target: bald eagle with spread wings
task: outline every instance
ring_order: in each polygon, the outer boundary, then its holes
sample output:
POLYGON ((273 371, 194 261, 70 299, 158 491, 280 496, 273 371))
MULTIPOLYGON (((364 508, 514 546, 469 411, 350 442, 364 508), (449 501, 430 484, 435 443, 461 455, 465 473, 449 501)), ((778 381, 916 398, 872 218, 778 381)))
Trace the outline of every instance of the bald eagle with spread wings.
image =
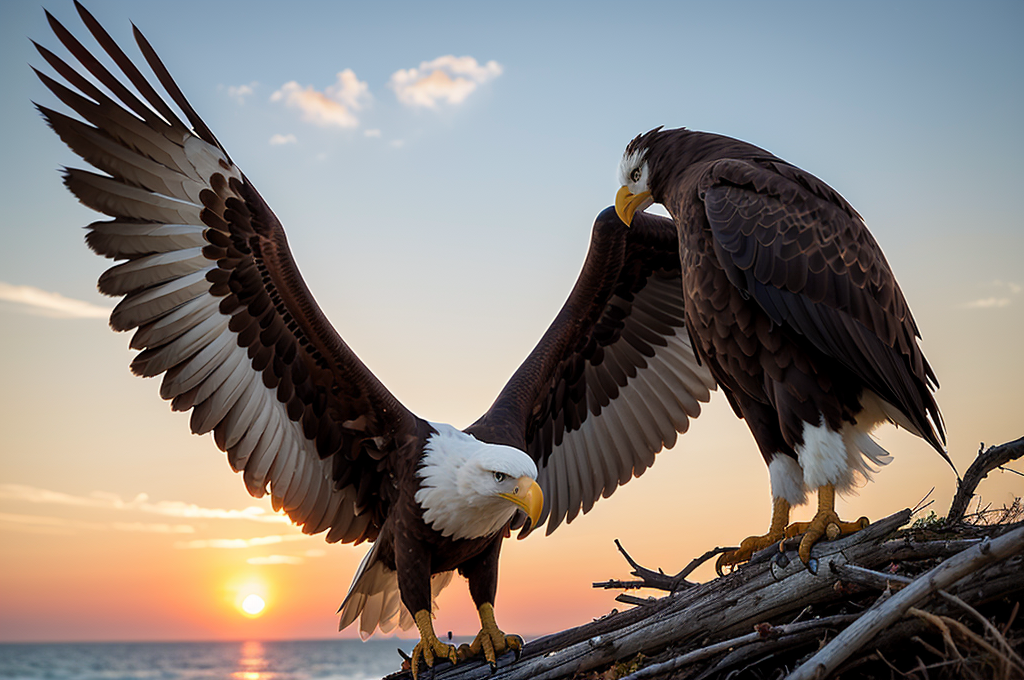
POLYGON ((38 44, 38 51, 63 82, 37 70, 41 82, 79 118, 38 106, 47 123, 74 152, 100 172, 66 169, 64 184, 83 204, 109 217, 88 225, 87 244, 99 255, 121 261, 99 277, 101 292, 122 298, 109 318, 113 330, 134 331, 132 371, 141 376, 163 376, 159 394, 177 411, 191 411, 191 431, 210 434, 254 497, 265 496, 308 534, 326 532, 327 542, 372 543, 340 608, 342 629, 358 620, 362 635, 416 625, 421 636, 413 655, 413 673, 424 664, 482 654, 492 665, 507 649, 521 650, 522 640, 499 630, 493 612, 500 546, 511 526, 552 531, 648 468, 661 448, 672 447, 715 387, 710 371, 695 358, 685 326, 676 228, 669 219, 636 214, 629 229, 610 208, 597 217, 583 271, 556 319, 486 413, 465 430, 423 420, 408 410, 366 367, 332 327, 302 280, 277 217, 186 99, 147 40, 135 29, 138 47, 170 100, 162 96, 96 20, 76 1, 83 22, 121 75, 113 73, 48 12, 49 24, 80 69, 38 44), (432 626, 433 600, 457 570, 466 577, 482 626, 472 644, 459 649, 439 641, 432 626))
POLYGON ((773 498, 773 515, 768 533, 750 538, 719 558, 719 567, 738 564, 781 539, 802 534, 798 555, 807 564, 815 541, 861 529, 868 521, 842 522, 834 510, 834 496, 891 459, 869 434, 880 423, 890 421, 925 439, 952 466, 943 447, 945 440, 942 418, 932 392, 939 385, 918 344, 919 330, 883 253, 854 207, 820 179, 753 145, 729 137, 681 129, 656 129, 631 140, 620 162, 616 210, 627 225, 653 202, 666 207, 678 230, 686 326, 696 355, 722 388, 736 414, 746 421, 768 466, 773 498), (790 507, 804 502, 809 491, 817 491, 819 508, 811 522, 789 524, 790 507))

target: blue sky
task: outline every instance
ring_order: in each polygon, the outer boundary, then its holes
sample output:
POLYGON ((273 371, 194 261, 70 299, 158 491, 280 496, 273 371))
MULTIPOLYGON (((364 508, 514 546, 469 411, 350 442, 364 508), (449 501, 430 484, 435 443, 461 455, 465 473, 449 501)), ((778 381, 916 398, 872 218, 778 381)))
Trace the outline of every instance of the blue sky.
MULTIPOLYGON (((1020 436, 1021 337, 1024 332, 1024 227, 1018 202, 1024 180, 1024 3, 407 3, 136 2, 95 0, 87 5, 132 57, 131 20, 147 35, 192 103, 280 217, 306 282, 344 338, 402 401, 423 417, 465 426, 485 409, 560 308, 582 265, 593 217, 614 200, 617 161, 630 138, 657 125, 714 131, 754 142, 832 183, 862 214, 889 258, 924 334, 924 348, 939 376, 953 459, 963 471, 981 440, 994 444, 1020 436), (443 56, 472 57, 482 73, 461 100, 428 107, 403 104, 391 83, 400 70, 419 69, 443 56), (312 123, 286 101, 288 91, 327 92, 347 68, 359 85, 338 98, 351 103, 349 127, 312 123)), ((97 218, 62 189, 58 168, 79 163, 41 121, 30 101, 60 107, 27 67, 43 65, 28 38, 59 51, 39 3, 11 0, 0 4, 0 111, 6 163, 0 164, 0 324, 0 368, 6 384, 0 398, 0 482, 71 494, 112 493, 220 507, 247 507, 245 494, 209 441, 188 436, 184 417, 168 414, 153 383, 128 376, 127 336, 114 336, 99 318, 53 318, 21 300, 25 286, 93 305, 113 306, 95 291, 95 280, 108 263, 87 252, 80 227, 97 218)), ((705 473, 718 480, 742 467, 756 499, 736 509, 726 534, 760 531, 767 518, 767 475, 745 429, 719 395, 667 460, 654 467, 659 482, 675 479, 697 458, 723 461, 705 473)), ((861 496, 877 515, 905 505, 920 486, 950 490, 949 470, 923 443, 889 429, 882 437, 898 458, 861 496)), ((610 545, 609 510, 657 502, 659 488, 634 482, 581 521, 551 537, 549 545, 589 555, 610 545)), ((60 508, 0 488, 0 518, 12 515, 67 519, 60 508)), ((14 537, 26 566, 42 558, 24 523, 8 519, 0 528, 14 537)), ((70 1, 45 5, 84 41, 86 35, 70 1)), ((0 587, 32 592, 15 569, 0 587)), ((14 613, 0 622, 0 637, 24 627, 14 613)), ((680 562, 708 546, 682 546, 680 562)), ((362 550, 336 549, 348 561, 357 562, 362 550)), ((994 494, 1001 499, 1012 485, 997 480, 994 494)), ((685 486, 670 497, 701 495, 685 486)))

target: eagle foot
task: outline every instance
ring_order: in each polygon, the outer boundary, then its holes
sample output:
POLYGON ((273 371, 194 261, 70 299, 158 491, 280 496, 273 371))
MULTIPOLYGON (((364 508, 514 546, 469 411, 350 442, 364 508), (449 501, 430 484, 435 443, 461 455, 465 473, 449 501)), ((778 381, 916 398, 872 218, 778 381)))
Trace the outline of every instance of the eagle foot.
POLYGON ((432 668, 437 660, 446 659, 453 665, 457 663, 460 657, 454 645, 442 643, 436 636, 433 629, 430 612, 426 610, 420 610, 414 616, 421 638, 413 650, 411 660, 411 670, 414 679, 418 677, 421 659, 426 666, 432 668))
POLYGON ((721 576, 725 567, 735 566, 743 562, 750 560, 754 553, 768 547, 785 538, 784 532, 779 531, 769 531, 766 535, 746 537, 737 549, 720 554, 716 562, 716 571, 721 576))
POLYGON ((785 538, 791 538, 803 534, 798 549, 798 554, 805 565, 810 564, 811 557, 810 553, 813 545, 823 538, 830 540, 858 531, 868 526, 869 520, 864 516, 853 522, 845 522, 841 520, 835 511, 831 509, 825 510, 820 509, 811 522, 796 522, 788 526, 785 531, 785 538))
POLYGON ((482 655, 490 666, 493 674, 497 669, 497 659, 510 650, 515 653, 515 660, 519 660, 525 643, 522 637, 518 635, 507 635, 498 628, 494 619, 493 606, 489 603, 485 603, 478 608, 481 624, 481 630, 469 645, 464 644, 459 646, 458 652, 459 658, 463 660, 482 655))
POLYGON ((765 535, 748 537, 741 542, 739 548, 721 554, 716 562, 716 571, 719 576, 723 576, 723 567, 734 566, 751 559, 755 552, 768 547, 781 540, 785 537, 785 528, 789 518, 790 504, 783 497, 773 499, 773 511, 770 529, 765 535))

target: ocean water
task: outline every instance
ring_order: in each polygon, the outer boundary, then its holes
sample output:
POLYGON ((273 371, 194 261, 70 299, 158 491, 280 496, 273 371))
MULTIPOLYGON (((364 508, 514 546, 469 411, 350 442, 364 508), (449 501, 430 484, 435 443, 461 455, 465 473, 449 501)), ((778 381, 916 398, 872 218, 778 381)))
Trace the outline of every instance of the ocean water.
POLYGON ((362 642, 357 640, 275 641, 265 642, 65 643, 0 643, 0 680, 377 680, 400 669, 401 659, 396 650, 401 647, 408 654, 417 641, 391 639, 362 642))

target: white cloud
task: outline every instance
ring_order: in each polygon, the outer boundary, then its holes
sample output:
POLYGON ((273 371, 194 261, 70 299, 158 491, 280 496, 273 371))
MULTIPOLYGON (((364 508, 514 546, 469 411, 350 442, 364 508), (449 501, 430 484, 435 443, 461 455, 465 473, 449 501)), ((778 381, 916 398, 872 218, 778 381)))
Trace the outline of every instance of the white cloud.
POLYGON ((5 499, 24 502, 94 508, 121 511, 135 511, 169 517, 188 519, 240 519, 265 523, 290 523, 285 515, 267 512, 263 507, 252 506, 239 510, 204 508, 194 504, 177 501, 168 501, 150 502, 147 493, 140 494, 130 501, 125 501, 115 494, 100 492, 94 492, 88 496, 79 496, 18 484, 0 484, 0 499, 5 499))
POLYGON ((110 525, 114 530, 130 532, 161 533, 195 533, 195 529, 190 525, 175 525, 132 522, 133 523, 115 522, 110 525))
POLYGON ((0 301, 14 303, 17 311, 54 318, 107 318, 113 309, 66 297, 57 293, 46 291, 32 286, 16 285, 0 282, 0 301))
POLYGON ((249 84, 245 84, 236 86, 227 86, 226 89, 228 95, 237 100, 240 104, 244 104, 246 97, 253 95, 258 84, 258 82, 254 81, 249 84))
POLYGON ((347 69, 337 74, 336 82, 321 92, 310 86, 304 88, 295 81, 288 82, 271 95, 271 102, 283 101, 287 106, 300 110, 303 120, 325 127, 355 128, 360 124, 353 112, 360 110, 372 100, 367 83, 359 80, 351 69, 347 69))
POLYGON ((6 513, 0 513, 0 523, 12 525, 14 529, 34 533, 52 533, 65 534, 83 530, 109 530, 142 533, 179 534, 196 532, 193 526, 182 524, 161 524, 136 522, 132 523, 99 523, 56 517, 52 517, 6 513))
POLYGON ((372 137, 377 138, 381 137, 381 130, 377 129, 366 129, 363 134, 367 137, 372 137))
POLYGON ((1002 298, 991 297, 980 299, 967 303, 965 306, 969 308, 999 308, 1009 306, 1012 302, 1010 298, 1002 298))
POLYGON ((288 541, 306 540, 309 536, 299 533, 282 535, 272 535, 247 539, 214 539, 189 541, 176 543, 175 547, 181 549, 205 549, 209 548, 220 549, 241 549, 278 544, 288 541))
POLYGON ((440 101, 453 105, 461 103, 481 84, 494 79, 502 73, 502 66, 493 60, 481 65, 471 56, 456 57, 452 55, 445 55, 428 62, 422 62, 418 68, 401 69, 392 75, 388 85, 395 91, 399 101, 406 106, 436 109, 440 101))
POLYGON ((296 565, 304 563, 304 560, 300 557, 281 555, 270 555, 259 557, 251 557, 246 560, 247 563, 253 565, 296 565))
POLYGON ((354 110, 361 110, 372 98, 369 93, 367 83, 359 80, 351 69, 346 69, 336 74, 336 83, 326 88, 325 92, 328 97, 354 110))
POLYGON ((270 145, 279 145, 292 144, 297 142, 297 137, 293 134, 274 134, 269 140, 270 145))
POLYGON ((962 307, 978 309, 989 309, 1006 307, 1011 305, 1015 296, 1019 295, 1024 289, 1020 284, 1013 282, 997 280, 985 284, 986 287, 1001 289, 1000 294, 978 299, 964 304, 962 307))

